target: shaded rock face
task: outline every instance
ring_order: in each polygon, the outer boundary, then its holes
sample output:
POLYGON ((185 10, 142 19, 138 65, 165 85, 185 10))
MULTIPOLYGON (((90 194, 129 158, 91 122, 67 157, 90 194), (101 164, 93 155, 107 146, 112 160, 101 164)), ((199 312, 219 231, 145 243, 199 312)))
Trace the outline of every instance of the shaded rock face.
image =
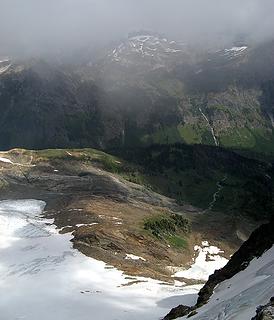
POLYGON ((182 305, 178 305, 180 306, 174 308, 165 316, 163 320, 169 320, 176 319, 176 318, 184 316, 189 314, 193 309, 194 308, 182 305))
POLYGON ((274 298, 273 296, 270 300, 270 302, 264 306, 259 306, 256 311, 256 316, 251 319, 252 320, 273 320, 274 318, 274 298))
POLYGON ((4 74, 0 79, 0 145, 1 149, 8 149, 11 147, 42 148, 67 146, 68 145, 75 146, 89 143, 99 146, 101 137, 103 136, 103 129, 100 120, 102 111, 98 109, 98 91, 95 85, 91 82, 82 83, 79 78, 72 76, 64 70, 62 70, 40 61, 31 62, 31 66, 26 65, 18 67, 14 66, 9 72, 4 74))

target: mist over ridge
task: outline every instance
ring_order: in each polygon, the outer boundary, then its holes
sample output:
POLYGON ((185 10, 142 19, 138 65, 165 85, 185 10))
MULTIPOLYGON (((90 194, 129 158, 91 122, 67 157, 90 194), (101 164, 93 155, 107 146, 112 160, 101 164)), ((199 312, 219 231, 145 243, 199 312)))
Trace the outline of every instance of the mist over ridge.
POLYGON ((273 37, 274 21, 274 3, 270 0, 249 0, 237 1, 209 0, 205 1, 199 0, 172 0, 168 1, 160 0, 138 1, 134 0, 50 0, 46 1, 38 0, 27 0, 23 2, 19 0, 1 0, 0 23, 0 54, 5 55, 15 54, 22 55, 43 55, 54 52, 78 50, 82 48, 99 46, 126 37, 128 33, 139 29, 150 30, 165 34, 171 38, 178 39, 194 44, 206 45, 231 41, 243 36, 251 41, 262 41, 273 37))

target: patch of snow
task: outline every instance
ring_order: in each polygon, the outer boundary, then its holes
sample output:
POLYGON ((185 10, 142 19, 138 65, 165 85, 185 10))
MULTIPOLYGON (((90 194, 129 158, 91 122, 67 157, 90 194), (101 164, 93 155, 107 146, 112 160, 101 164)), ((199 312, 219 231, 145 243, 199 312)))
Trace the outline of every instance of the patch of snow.
POLYGON ((199 74, 204 71, 203 70, 203 69, 200 69, 196 71, 195 74, 199 74))
MULTIPOLYGON (((267 251, 259 258, 254 258, 246 269, 240 272, 233 277, 219 284, 210 298, 208 303, 196 311, 199 313, 195 315, 190 319, 209 320, 214 320, 251 319, 256 313, 256 307, 260 305, 265 305, 273 295, 274 281, 274 245, 272 248, 267 251)), ((186 319, 186 317, 182 317, 181 319, 186 319)))
POLYGON ((158 40, 154 41, 156 42, 151 42, 150 45, 159 45, 160 43, 160 41, 158 40))
POLYGON ((207 241, 202 241, 202 246, 209 246, 209 242, 207 241))
MULTIPOLYGON (((9 159, 4 157, 0 157, 0 162, 2 162, 14 165, 25 167, 34 167, 37 165, 27 164, 22 164, 14 162, 9 159)), ((31 159, 30 164, 32 161, 32 156, 31 159)))
POLYGON ((125 259, 128 260, 140 260, 145 261, 147 260, 143 258, 132 254, 126 254, 126 255, 125 259))
POLYGON ((62 231, 67 228, 72 228, 74 227, 70 225, 66 225, 68 226, 65 226, 60 229, 58 229, 58 231, 62 231))
POLYGON ((1 157, 0 158, 0 162, 8 163, 13 164, 13 162, 9 159, 1 157))
POLYGON ((145 42, 151 38, 153 37, 151 36, 144 35, 142 36, 136 36, 129 39, 132 41, 134 41, 145 42))
POLYGON ((202 241, 202 247, 198 245, 194 246, 194 250, 198 252, 198 255, 193 264, 189 269, 185 270, 178 271, 173 275, 176 277, 180 277, 188 279, 202 280, 207 281, 209 276, 217 269, 222 268, 229 261, 218 254, 223 253, 220 249, 214 246, 209 246, 208 241, 202 241))
POLYGON ((76 227, 89 226, 98 225, 98 223, 96 222, 88 224, 76 224, 76 227))
POLYGON ((8 62, 11 60, 2 60, 1 62, 0 60, 0 64, 3 63, 7 63, 9 64, 2 66, 4 67, 0 67, 0 75, 4 73, 10 68, 11 65, 12 64, 8 62))
POLYGON ((237 47, 235 46, 229 49, 225 49, 225 52, 240 52, 244 51, 248 48, 247 46, 237 47))
POLYGON ((1 237, 0 258, 0 301, 1 319, 9 320, 13 319, 44 320, 52 319, 65 320, 88 320, 93 319, 124 320, 133 319, 154 320, 167 313, 171 307, 179 303, 191 305, 195 303, 200 286, 182 286, 161 285, 158 281, 146 278, 136 277, 137 283, 127 286, 129 282, 126 275, 114 268, 107 268, 105 263, 85 256, 71 246, 72 234, 59 234, 52 220, 44 219, 42 214, 45 202, 36 200, 20 200, 16 201, 0 201, 0 233, 1 237))
POLYGON ((175 53, 180 52, 183 50, 175 49, 167 48, 165 51, 165 52, 170 53, 175 53))

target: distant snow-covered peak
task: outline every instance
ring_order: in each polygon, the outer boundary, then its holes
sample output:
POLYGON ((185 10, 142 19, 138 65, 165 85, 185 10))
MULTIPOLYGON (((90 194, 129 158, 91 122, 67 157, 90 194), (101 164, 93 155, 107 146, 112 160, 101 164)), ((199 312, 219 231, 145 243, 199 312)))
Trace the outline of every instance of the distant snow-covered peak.
POLYGON ((233 46, 233 47, 222 50, 221 53, 223 55, 229 59, 231 59, 236 58, 245 54, 248 49, 248 47, 246 46, 233 46))
POLYGON ((108 55, 112 62, 115 62, 124 65, 130 65, 142 62, 145 60, 159 65, 163 65, 165 61, 164 60, 168 59, 172 56, 177 56, 182 55, 186 52, 186 47, 185 45, 174 40, 170 40, 166 38, 157 35, 147 34, 138 34, 129 37, 124 41, 115 47, 111 49, 108 55))
POLYGON ((241 52, 247 49, 248 47, 247 46, 237 47, 235 46, 229 49, 225 49, 226 52, 232 52, 230 51, 235 52, 241 52))

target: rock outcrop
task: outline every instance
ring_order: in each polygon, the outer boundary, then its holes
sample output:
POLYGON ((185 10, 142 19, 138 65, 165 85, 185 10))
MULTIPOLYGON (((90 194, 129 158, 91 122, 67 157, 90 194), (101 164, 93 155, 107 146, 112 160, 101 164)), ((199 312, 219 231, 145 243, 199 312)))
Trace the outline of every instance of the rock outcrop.
POLYGON ((256 316, 251 319, 254 320, 273 320, 274 318, 274 297, 272 297, 269 303, 263 306, 259 306, 257 309, 256 314, 256 316))

